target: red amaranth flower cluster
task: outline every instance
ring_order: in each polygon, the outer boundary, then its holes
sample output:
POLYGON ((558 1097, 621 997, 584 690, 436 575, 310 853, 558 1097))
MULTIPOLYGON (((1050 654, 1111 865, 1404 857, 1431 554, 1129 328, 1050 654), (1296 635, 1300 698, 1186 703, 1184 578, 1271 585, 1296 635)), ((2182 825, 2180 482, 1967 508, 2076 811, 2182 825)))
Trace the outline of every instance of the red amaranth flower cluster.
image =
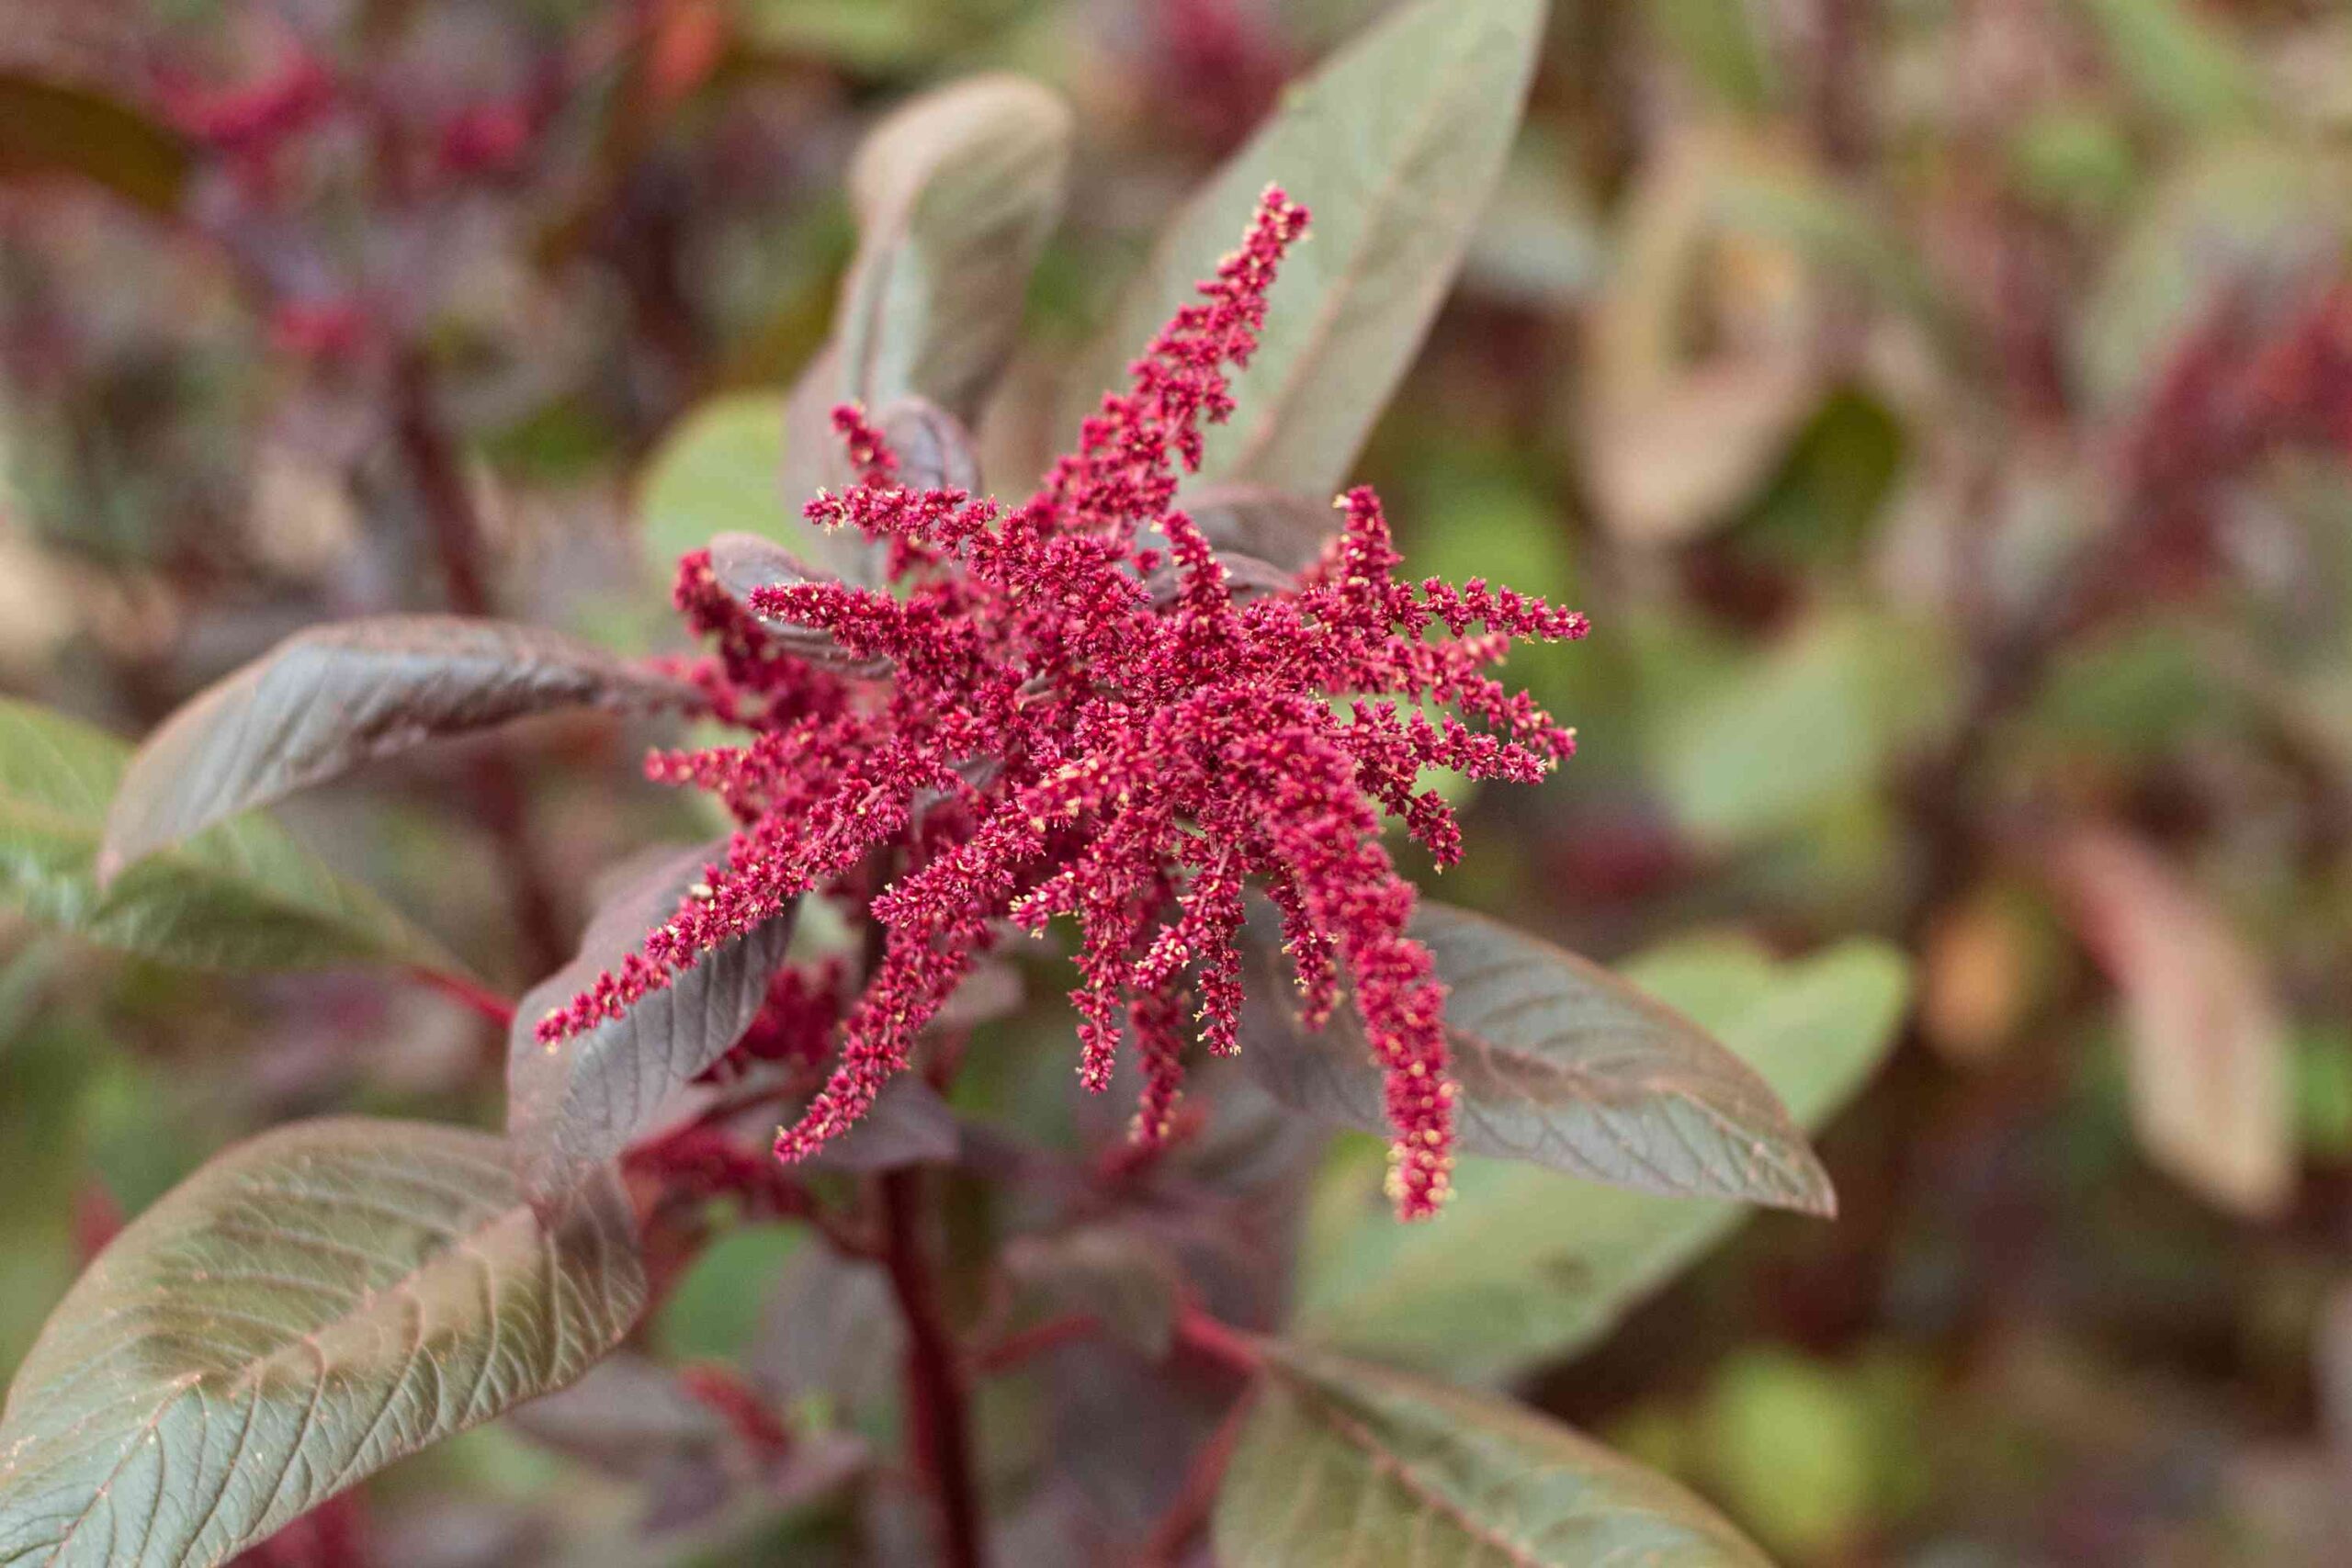
POLYGON ((718 716, 755 731, 747 744, 653 758, 653 776, 717 791, 742 823, 723 863, 628 964, 539 1024, 550 1043, 611 1016, 801 894, 888 880, 870 906, 888 940, 841 1028, 831 1076, 775 1146, 786 1160, 803 1156, 857 1120, 1005 922, 1035 933, 1058 915, 1077 922, 1081 1080, 1106 1088, 1121 1040, 1132 1037, 1145 1081, 1134 1133, 1146 1145, 1168 1134, 1191 1034, 1215 1054, 1237 1050, 1246 886, 1260 887, 1277 911, 1311 1023, 1336 1005, 1343 970, 1386 1085, 1393 1201, 1405 1218, 1430 1214, 1448 1194, 1453 1118, 1440 981, 1407 928, 1416 897, 1380 842, 1385 810, 1446 864, 1461 853, 1455 820, 1421 770, 1533 782, 1571 753, 1574 735, 1485 672, 1516 637, 1577 638, 1584 617, 1485 583, 1405 582, 1377 498, 1364 488, 1340 498, 1341 532, 1286 586, 1242 598, 1208 538, 1174 502, 1179 467, 1199 467, 1203 425, 1232 412, 1228 370, 1249 362, 1280 260, 1305 230, 1306 212, 1270 188, 1245 241, 1132 366, 1128 390, 1109 395, 1037 492, 1022 505, 897 482, 895 457, 855 409, 834 416, 865 481, 808 503, 809 519, 887 544, 896 592, 830 581, 758 588, 740 605, 718 586, 707 551, 683 562, 677 602, 718 650, 696 672, 718 716), (839 658, 799 658, 817 633, 839 658))

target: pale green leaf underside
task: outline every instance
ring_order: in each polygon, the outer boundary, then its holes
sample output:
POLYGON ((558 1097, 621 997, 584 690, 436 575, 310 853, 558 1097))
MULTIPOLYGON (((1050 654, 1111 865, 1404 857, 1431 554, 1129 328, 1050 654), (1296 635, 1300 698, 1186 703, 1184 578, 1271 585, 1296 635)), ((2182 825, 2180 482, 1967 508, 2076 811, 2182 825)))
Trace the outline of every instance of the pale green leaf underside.
POLYGON ((1107 389, 1125 387, 1124 368, 1179 308, 1194 300, 1193 286, 1240 240, 1264 186, 1276 183, 1312 211, 1311 234, 1284 262, 1258 352, 1234 380, 1238 412, 1229 424, 1209 431, 1198 484, 1250 481, 1320 496, 1335 491, 1419 345, 1462 262, 1471 233, 1497 183, 1520 118, 1542 31, 1543 0, 1422 0, 1394 12, 1285 93, 1275 114, 1171 222, 1069 381, 1063 422, 1071 430, 1107 389))
MULTIPOLYGON (((1665 1198, 1575 1181, 1528 1165, 1465 1157, 1455 1169, 1456 1197, 1433 1224, 1397 1226, 1380 1194, 1377 1156, 1334 1171, 1318 1196, 1295 1327, 1299 1334, 1473 1382, 1498 1379, 1536 1361, 1573 1353, 1603 1334, 1631 1307, 1713 1246, 1751 1211, 1729 1201, 1665 1198)), ((1747 944, 1713 941, 1665 949, 1624 968, 1625 977, 1697 1021, 1764 1077, 1802 1126, 1817 1127, 1843 1106, 1885 1054, 1906 1003, 1907 970, 1902 955, 1882 943, 1850 941, 1798 962, 1776 963, 1747 944)))
MULTIPOLYGON (((1830 1184, 1794 1122, 1757 1072, 1690 1020, 1590 962, 1485 918, 1424 898, 1409 931, 1429 950, 1447 990, 1445 1017, 1461 1153, 1524 1160, 1586 1179, 1668 1196, 1732 1198, 1824 1214, 1835 1209, 1830 1184)), ((1382 1077, 1352 1010, 1344 1004, 1320 1031, 1300 1030, 1281 999, 1287 960, 1266 940, 1253 942, 1255 993, 1243 1063, 1283 1104, 1379 1134, 1386 1131, 1382 1077)))
POLYGON ((501 1141, 478 1132, 344 1118, 280 1128, 218 1157, 125 1229, 66 1297, 19 1371, 0 1422, 0 1565, 167 1568, 220 1562, 388 1462, 574 1380, 615 1345, 642 1308, 645 1288, 625 1200, 609 1177, 585 1190, 560 1223, 546 1224, 518 1197, 501 1141))
POLYGON ((1620 1563, 1654 1568, 1768 1568, 1768 1559, 1716 1513, 1674 1483, 1518 1405, 1296 1347, 1275 1347, 1257 1408, 1228 1471, 1214 1520, 1217 1559, 1228 1568, 1583 1568, 1620 1563))
POLYGON ((38 919, 106 945, 170 964, 217 969, 275 969, 384 959, 457 974, 463 966, 375 895, 336 875, 267 819, 253 815, 211 829, 129 869, 101 892, 94 870, 107 813, 130 754, 130 747, 99 730, 43 708, 0 699, 0 896, 38 919))

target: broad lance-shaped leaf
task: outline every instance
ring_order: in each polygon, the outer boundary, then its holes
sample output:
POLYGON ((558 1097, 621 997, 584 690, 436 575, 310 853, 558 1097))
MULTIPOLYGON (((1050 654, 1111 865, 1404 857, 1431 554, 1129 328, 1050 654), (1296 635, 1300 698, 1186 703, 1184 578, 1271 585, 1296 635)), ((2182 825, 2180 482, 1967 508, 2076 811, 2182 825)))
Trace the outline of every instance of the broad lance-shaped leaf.
POLYGON ((553 1223, 521 1200, 499 1139, 470 1131, 408 1122, 339 1118, 280 1128, 220 1156, 125 1229, 68 1294, 18 1372, 0 1424, 0 1566, 171 1568, 219 1562, 389 1462, 576 1379, 619 1340, 642 1308, 646 1288, 625 1195, 608 1173, 584 1189, 553 1223))
POLYGON ((438 738, 478 731, 531 716, 582 706, 623 710, 689 705, 697 701, 691 686, 560 633, 516 624, 443 615, 396 615, 322 625, 298 634, 194 697, 153 734, 134 757, 108 818, 99 864, 101 877, 214 823, 381 758, 438 738))
POLYGON ((336 875, 266 818, 222 824, 137 864, 102 889, 94 870, 107 812, 131 753, 123 741, 57 713, 0 698, 0 901, 102 944, 168 964, 228 970, 300 968, 367 961, 391 962, 452 975, 463 974, 460 963, 372 893, 336 875))
POLYGON ((1213 1522, 1216 1556, 1227 1568, 1306 1568, 1379 1562, 1506 1564, 1537 1568, 1640 1563, 1645 1568, 1770 1568, 1768 1558, 1714 1510, 1674 1483, 1513 1402, 1477 1395, 1308 1348, 1269 1343, 1263 1389, 1225 1478, 1213 1522))
MULTIPOLYGON (((1695 1023, 1592 963, 1484 918, 1423 899, 1409 931, 1430 950, 1449 992, 1444 1005, 1461 1152, 1525 1160, 1594 1180, 1673 1197, 1725 1197, 1827 1214, 1836 1207, 1828 1179, 1768 1083, 1695 1023)), ((1294 1108, 1379 1133, 1386 1128, 1380 1074, 1352 1012, 1343 1004, 1320 1032, 1302 1031, 1287 1010, 1271 910, 1253 917, 1256 987, 1243 1060, 1272 1094, 1294 1108)))
POLYGON ((1192 302, 1202 267, 1228 250, 1268 184, 1279 184, 1313 212, 1311 240, 1286 258, 1258 351, 1233 384, 1238 412, 1230 424, 1209 430, 1198 485, 1245 480, 1327 497, 1337 488, 1416 351, 1461 265, 1472 231, 1498 179, 1522 109, 1542 34, 1543 0, 1416 0, 1373 27, 1283 96, 1278 111, 1171 222, 1069 381, 1062 423, 1072 430, 1108 388, 1125 388, 1124 367, 1179 308, 1192 302))
MULTIPOLYGON (((820 488, 839 488, 853 478, 828 420, 832 406, 848 401, 880 410, 903 399, 923 398, 967 426, 974 423, 1014 345, 1036 256, 1058 218, 1065 191, 1072 130, 1069 110, 1050 90, 1017 77, 996 75, 953 84, 907 104, 878 125, 861 146, 849 175, 861 239, 843 284, 832 337, 795 387, 786 403, 781 482, 786 508, 794 513, 820 488)), ((854 541, 841 540, 821 561, 852 578, 871 578, 854 541)))
POLYGON ((616 1017, 550 1047, 538 1042, 533 1032, 542 1016, 591 987, 601 972, 617 970, 628 954, 640 948, 648 932, 669 919, 727 848, 721 840, 665 858, 630 880, 592 919, 574 960, 537 986, 518 1004, 509 1043, 509 1134, 526 1186, 535 1200, 563 1192, 582 1171, 605 1162, 659 1123, 666 1104, 740 1039, 764 999, 769 978, 784 959, 794 928, 797 904, 723 945, 616 1017))
MULTIPOLYGON (((1439 1224, 1397 1226, 1382 1194, 1379 1145, 1369 1137, 1327 1171, 1317 1194, 1294 1326, 1313 1338, 1468 1382, 1498 1380, 1536 1363, 1574 1354, 1713 1245, 1753 1211, 1727 1201, 1668 1198, 1571 1181, 1527 1163, 1464 1157, 1455 1172, 1455 1195, 1439 1224)), ((1680 943, 1627 964, 1626 977, 1700 1022, 1759 1072, 1804 1126, 1817 1126, 1846 1103, 1892 1044, 1906 1003, 1907 966, 1901 953, 1881 943, 1850 942, 1800 961, 1776 962, 1747 943, 1712 939, 1680 943)))
POLYGON ((1072 140, 1072 116, 1059 97, 1040 85, 1013 76, 981 76, 926 94, 892 114, 865 140, 849 173, 862 240, 844 288, 835 334, 844 384, 875 407, 911 394, 926 397, 960 420, 971 422, 1014 347, 1031 271, 1062 206, 1072 140))

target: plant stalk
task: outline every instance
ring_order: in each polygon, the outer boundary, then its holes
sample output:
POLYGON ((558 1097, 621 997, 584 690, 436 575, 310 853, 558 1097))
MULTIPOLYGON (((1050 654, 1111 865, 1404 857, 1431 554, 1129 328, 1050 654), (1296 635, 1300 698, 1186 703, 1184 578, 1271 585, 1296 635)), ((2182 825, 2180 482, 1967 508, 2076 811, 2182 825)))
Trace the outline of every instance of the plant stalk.
MULTIPOLYGON (((488 616, 496 614, 482 565, 482 526, 457 451, 435 409, 428 370, 419 354, 409 350, 399 355, 392 371, 397 439, 423 505, 453 610, 469 616, 488 616)), ((496 841, 531 975, 549 973, 564 962, 570 950, 553 885, 528 830, 526 791, 510 758, 495 750, 483 752, 472 764, 472 781, 481 819, 496 841)))
POLYGON ((970 1446, 967 1400, 963 1367, 939 1303, 935 1279, 923 1243, 928 1210, 921 1172, 911 1168, 885 1171, 879 1179, 885 1236, 883 1259, 908 1335, 904 1369, 911 1459, 933 1496, 938 1511, 943 1561, 953 1568, 982 1568, 986 1559, 982 1519, 970 1446))

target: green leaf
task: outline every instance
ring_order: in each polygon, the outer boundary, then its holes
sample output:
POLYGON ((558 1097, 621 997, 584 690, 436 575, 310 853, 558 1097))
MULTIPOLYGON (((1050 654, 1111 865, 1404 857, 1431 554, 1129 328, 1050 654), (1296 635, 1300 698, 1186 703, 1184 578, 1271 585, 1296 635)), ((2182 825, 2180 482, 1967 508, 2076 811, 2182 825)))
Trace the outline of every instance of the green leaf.
POLYGON ((2260 75, 2222 30, 2207 25, 2185 0, 2079 0, 2099 33, 2115 67, 2150 107, 2184 126, 2211 130, 2251 118, 2263 105, 2264 88, 2260 75))
POLYGON ((1806 824, 1876 785, 1901 747, 1937 725, 1952 707, 1953 678, 1944 647, 1930 631, 1860 615, 1830 615, 1801 628, 1761 659, 1738 664, 1711 690, 1669 710, 1653 739, 1660 785, 1680 826, 1707 845, 1736 849, 1806 824))
POLYGON ((83 86, 41 79, 12 70, 0 72, 0 179, 63 175, 87 179, 138 206, 168 216, 180 209, 192 157, 185 141, 174 131, 120 100, 83 86))
MULTIPOLYGON (((1318 1197, 1295 1327, 1301 1336, 1416 1364, 1464 1381, 1497 1380, 1535 1361, 1570 1354, 1600 1337, 1627 1310, 1727 1235, 1748 1210, 1723 1201, 1668 1199, 1572 1182, 1535 1168, 1466 1157, 1456 1167, 1456 1197, 1433 1224, 1398 1226, 1380 1198, 1377 1151, 1333 1172, 1318 1197)), ((1801 1125, 1817 1127, 1845 1103, 1889 1048, 1907 998, 1906 961, 1885 944, 1852 941, 1800 962, 1777 964, 1746 944, 1720 941, 1679 945, 1627 964, 1624 976, 1712 1032, 1767 1080, 1801 1125)))
POLYGON ((1125 387, 1124 367, 1178 310, 1194 299, 1193 287, 1241 237, 1265 186, 1278 183, 1313 212, 1311 237, 1289 256, 1271 296, 1269 320, 1251 365, 1235 378, 1236 418, 1208 434, 1198 483, 1252 482, 1321 496, 1338 488, 1421 342, 1461 264, 1472 232, 1498 180, 1521 117, 1543 29, 1543 0, 1420 0, 1396 10, 1285 93, 1278 111, 1178 214, 1072 376, 1062 423, 1073 431, 1107 389, 1125 387))
POLYGON ((463 965, 374 894, 335 875, 273 823, 258 817, 221 825, 136 864, 101 889, 94 870, 105 820, 130 756, 130 747, 95 728, 36 706, 0 699, 0 896, 35 918, 109 947, 174 964, 228 970, 297 968, 375 960, 462 975, 463 965))
POLYGON ((592 919, 576 958, 528 992, 517 1006, 509 1048, 509 1131, 526 1190, 537 1201, 558 1193, 653 1128, 679 1092, 737 1043, 765 998, 768 982, 790 945, 797 903, 724 944, 616 1017, 552 1047, 537 1043, 533 1031, 545 1012, 566 1003, 641 948, 648 932, 669 919, 728 850, 724 840, 668 856, 630 879, 592 919))
POLYGON ((1740 0, 1658 0, 1642 14, 1667 52, 1681 62, 1724 107, 1746 116, 1759 116, 1772 107, 1784 91, 1764 17, 1740 0))
POLYGON ((718 534, 750 533, 800 548, 816 534, 797 517, 798 497, 788 503, 782 485, 786 434, 786 395, 779 390, 725 393, 698 404, 668 430, 642 471, 636 499, 645 548, 654 564, 666 573, 679 557, 705 547, 718 534))
POLYGON ((851 6, 837 0, 741 0, 729 10, 743 42, 752 47, 809 56, 864 73, 909 72, 969 51, 1035 11, 1037 0, 862 0, 851 6))
MULTIPOLYGON (((1445 1014, 1461 1153, 1523 1160, 1592 1180, 1671 1197, 1727 1197, 1825 1214, 1836 1209, 1830 1182, 1786 1111, 1757 1072, 1688 1019, 1590 962, 1489 919, 1423 898, 1409 932, 1429 949, 1448 988, 1445 1014)), ((1295 1110, 1385 1133, 1384 1079, 1352 1010, 1342 1004, 1321 1031, 1304 1031, 1282 1000, 1286 965, 1270 910, 1261 910, 1250 953, 1257 977, 1242 1061, 1272 1095, 1295 1110)))
POLYGON ((621 710, 694 705, 697 699, 687 684, 546 628, 446 615, 392 615, 327 624, 300 632, 189 700, 148 739, 132 759, 108 815, 99 863, 101 877, 215 823, 427 740, 481 730, 534 715, 588 707, 621 710))
POLYGON ((217 1563, 389 1462, 574 1380, 618 1341, 643 1305, 645 1289, 625 1196, 609 1176, 583 1192, 560 1219, 546 1223, 519 1197, 500 1140, 469 1131, 413 1123, 342 1118, 272 1131, 216 1158, 123 1231, 69 1294, 19 1371, 0 1422, 0 1565, 217 1563))
POLYGON ((1713 1510, 1671 1481, 1521 1406, 1306 1348, 1272 1343, 1259 1400, 1227 1475, 1214 1517, 1215 1551, 1229 1568, 1313 1568, 1373 1561, 1493 1562, 1532 1568, 1639 1562, 1648 1568, 1769 1568, 1768 1559, 1713 1510))

